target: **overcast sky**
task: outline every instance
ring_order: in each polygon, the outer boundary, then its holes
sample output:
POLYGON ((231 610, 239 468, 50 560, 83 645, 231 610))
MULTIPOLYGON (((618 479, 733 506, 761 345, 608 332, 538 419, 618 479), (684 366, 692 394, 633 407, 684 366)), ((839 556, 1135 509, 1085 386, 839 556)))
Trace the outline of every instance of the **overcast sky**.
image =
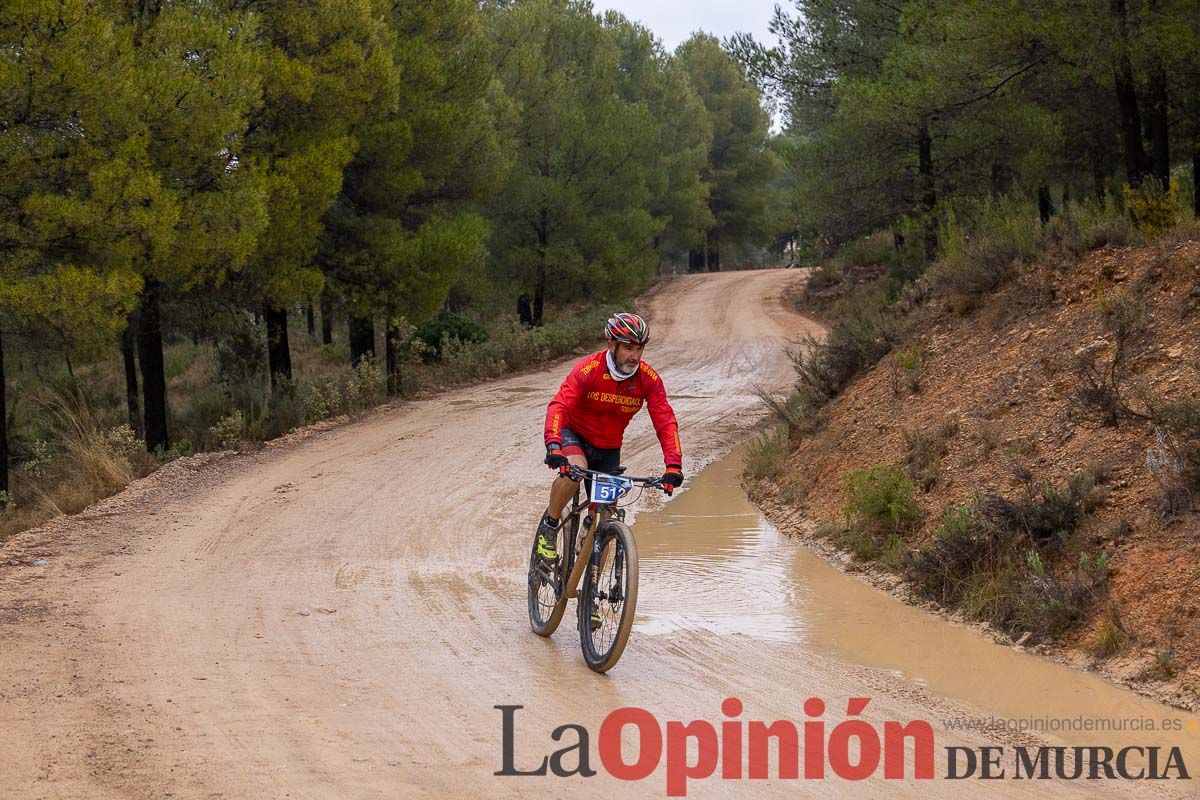
POLYGON ((640 22, 662 40, 667 50, 672 51, 696 30, 702 30, 722 40, 737 32, 749 32, 762 43, 774 44, 774 38, 769 35, 767 28, 777 2, 789 10, 794 5, 788 0, 685 0, 594 0, 594 8, 598 13, 610 9, 618 11, 633 20, 640 22))

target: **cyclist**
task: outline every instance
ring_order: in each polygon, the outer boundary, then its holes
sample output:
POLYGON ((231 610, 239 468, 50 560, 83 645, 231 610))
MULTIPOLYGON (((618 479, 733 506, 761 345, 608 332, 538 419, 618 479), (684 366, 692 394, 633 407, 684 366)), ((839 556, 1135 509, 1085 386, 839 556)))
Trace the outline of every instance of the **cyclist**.
POLYGON ((552 484, 548 506, 538 526, 537 553, 542 559, 551 564, 557 558, 556 539, 561 514, 575 492, 575 482, 564 474, 571 464, 603 472, 613 472, 620 464, 620 450, 624 431, 635 413, 646 404, 663 452, 666 467, 662 479, 668 494, 682 483, 682 456, 675 414, 668 401, 664 385, 658 373, 640 358, 649 339, 649 326, 640 316, 630 313, 616 313, 606 323, 607 349, 586 357, 575 364, 548 406, 544 428, 546 452, 544 463, 561 473, 552 484))

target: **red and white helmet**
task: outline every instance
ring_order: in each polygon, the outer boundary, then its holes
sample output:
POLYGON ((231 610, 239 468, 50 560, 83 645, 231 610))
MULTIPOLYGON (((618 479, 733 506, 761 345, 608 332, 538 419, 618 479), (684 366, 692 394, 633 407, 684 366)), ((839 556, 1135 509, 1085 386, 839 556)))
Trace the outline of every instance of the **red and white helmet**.
POLYGON ((645 345, 649 339, 649 326, 638 314, 619 312, 613 315, 607 322, 605 329, 605 335, 607 340, 633 345, 645 345))

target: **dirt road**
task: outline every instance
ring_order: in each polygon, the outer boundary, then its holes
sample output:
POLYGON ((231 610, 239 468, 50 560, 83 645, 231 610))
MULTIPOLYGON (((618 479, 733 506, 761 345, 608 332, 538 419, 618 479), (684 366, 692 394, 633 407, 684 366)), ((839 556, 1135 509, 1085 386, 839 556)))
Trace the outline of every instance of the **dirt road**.
MULTIPOLYGON (((501 704, 519 705, 517 765, 527 768, 558 747, 549 732, 573 722, 596 734, 605 715, 621 706, 643 706, 663 719, 722 721, 721 700, 736 695, 752 719, 803 721, 803 700, 817 696, 830 703, 829 726, 843 719, 846 697, 871 696, 870 720, 932 719, 967 709, 894 674, 845 664, 785 642, 688 626, 685 606, 667 631, 637 631, 616 670, 600 677, 585 669, 569 623, 549 642, 528 632, 523 582, 530 532, 547 490, 539 437, 545 404, 567 369, 564 361, 546 370, 407 404, 285 444, 192 469, 177 466, 82 515, 14 539, 0 553, 0 797, 388 798, 465 796, 664 795, 663 768, 641 783, 620 783, 602 772, 594 778, 495 778, 501 766, 501 704)), ((754 385, 780 389, 791 379, 785 339, 812 325, 786 309, 780 297, 795 271, 695 275, 675 280, 648 301, 654 338, 646 357, 663 375, 680 419, 688 475, 729 449, 758 414, 754 385)), ((689 796, 928 796, 960 791, 961 782, 692 782, 689 796)), ((625 462, 635 474, 661 468, 657 443, 642 413, 626 435, 625 462)), ((971 782, 971 795, 1029 796, 1051 792, 1023 781, 971 782)), ((737 598, 747 577, 711 570, 696 578, 737 598)), ((1058 784, 1053 794, 1130 794, 1132 786, 1058 784)), ((939 734, 938 747, 961 741, 939 734)))

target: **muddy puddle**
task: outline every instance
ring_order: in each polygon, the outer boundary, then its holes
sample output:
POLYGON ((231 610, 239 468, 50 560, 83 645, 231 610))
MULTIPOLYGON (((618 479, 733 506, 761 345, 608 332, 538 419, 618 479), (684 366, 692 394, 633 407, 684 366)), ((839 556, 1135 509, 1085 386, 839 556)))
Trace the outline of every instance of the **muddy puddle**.
POLYGON ((991 641, 975 630, 918 610, 834 568, 825 559, 782 535, 762 517, 740 488, 741 457, 736 453, 712 465, 688 484, 690 488, 660 511, 636 515, 641 577, 636 635, 651 636, 681 629, 698 629, 726 635, 739 634, 886 671, 927 688, 932 693, 966 702, 980 711, 976 724, 1007 727, 1041 725, 1046 737, 1070 745, 1179 745, 1189 767, 1200 764, 1200 714, 1180 712, 1109 683, 1100 678, 991 641))

